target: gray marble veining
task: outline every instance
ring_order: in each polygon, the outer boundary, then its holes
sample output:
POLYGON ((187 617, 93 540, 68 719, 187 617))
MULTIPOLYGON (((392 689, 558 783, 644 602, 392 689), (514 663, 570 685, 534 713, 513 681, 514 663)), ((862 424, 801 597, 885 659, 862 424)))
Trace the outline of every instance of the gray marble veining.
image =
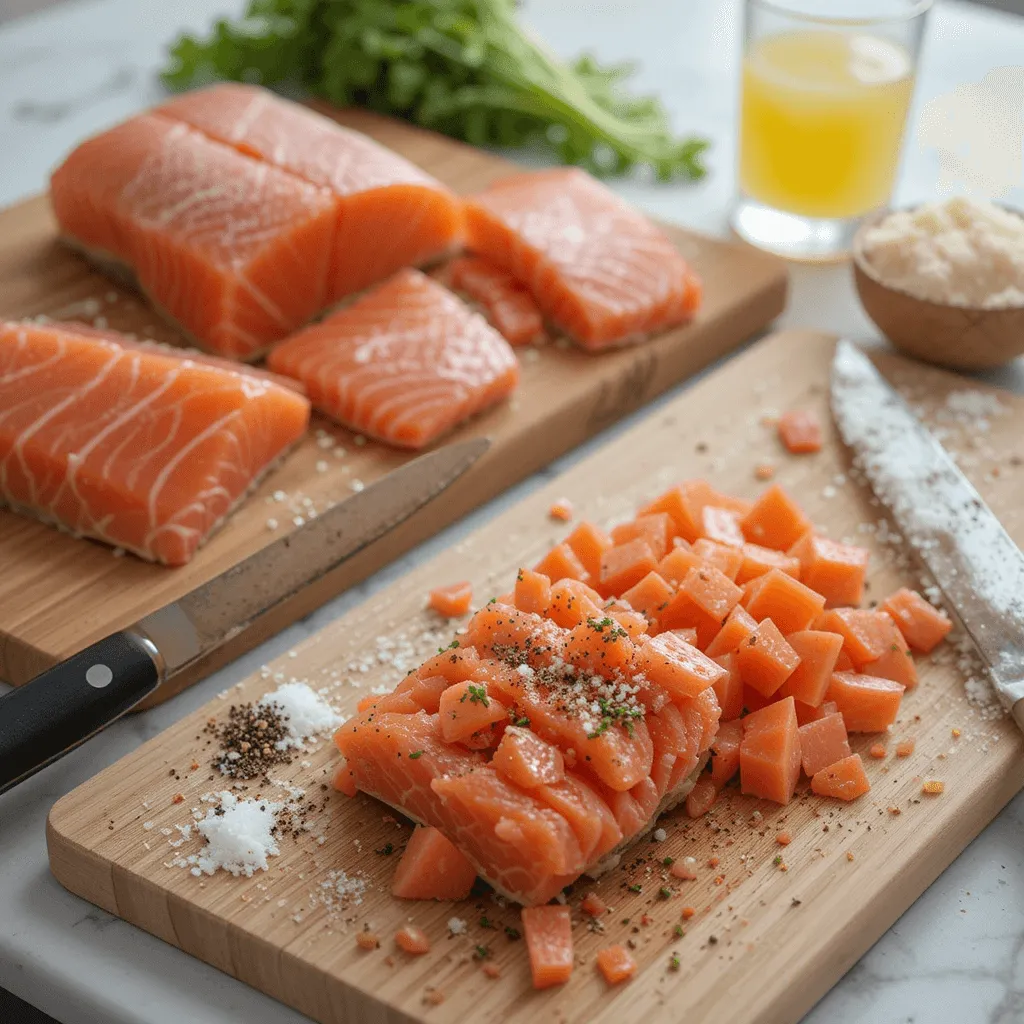
MULTIPOLYGON (((47 871, 44 838, 45 816, 55 800, 141 743, 333 620, 405 572, 445 548, 621 429, 624 423, 584 446, 208 679, 159 708, 124 721, 0 800, 0 984, 60 1019, 77 1024, 223 1024, 296 1024, 306 1018, 65 892, 47 871)), ((1018 796, 806 1018, 805 1024, 1008 1024, 1024 1020, 1024 795, 1018 796)), ((166 43, 184 26, 201 27, 217 14, 238 11, 242 0, 76 0, 39 16, 0 26, 0 205, 39 191, 50 170, 78 140, 148 105, 161 94, 155 75, 166 43)), ((606 58, 643 57, 642 86, 662 94, 680 127, 712 137, 711 175, 697 186, 665 187, 629 181, 620 186, 623 195, 659 216, 722 235, 732 192, 740 4, 734 0, 530 0, 525 14, 558 51, 569 54, 587 46, 606 58)), ((1024 21, 953 3, 940 3, 928 37, 913 118, 929 100, 982 78, 991 68, 1024 63, 1024 21)), ((846 267, 793 267, 791 301, 782 324, 827 328, 863 337, 873 333, 856 302, 846 267)), ((911 143, 904 160, 897 202, 934 198, 938 169, 936 153, 911 143)), ((1020 364, 993 379, 1024 392, 1020 364)), ((1008 198, 1024 207, 1024 188, 1008 198)))

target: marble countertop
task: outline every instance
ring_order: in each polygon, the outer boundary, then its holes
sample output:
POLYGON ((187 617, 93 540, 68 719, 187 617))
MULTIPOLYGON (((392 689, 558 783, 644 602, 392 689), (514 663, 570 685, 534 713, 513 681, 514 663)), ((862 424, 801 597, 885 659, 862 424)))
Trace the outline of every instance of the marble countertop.
MULTIPOLYGON (((305 1018, 229 977, 65 892, 48 873, 44 837, 45 817, 58 798, 150 737, 320 628, 407 570, 447 546, 614 433, 621 425, 499 498, 350 592, 160 708, 128 718, 0 800, 0 985, 68 1024, 226 1024, 233 1021, 297 1024, 305 1018)), ((1008 1024, 1024 1019, 1024 801, 1018 796, 806 1018, 805 1024, 1008 1024)), ((161 94, 155 76, 167 42, 183 27, 201 28, 215 13, 236 11, 239 0, 82 0, 0 27, 0 206, 40 191, 49 171, 78 140, 148 105, 161 94)), ((529 0, 525 17, 566 56, 586 46, 606 58, 643 57, 640 85, 662 95, 680 127, 712 138, 711 175, 697 186, 621 185, 621 192, 656 215, 723 236, 732 191, 740 20, 739 0, 529 0)), ((979 85, 993 68, 1015 85, 1018 105, 1023 86, 1024 19, 948 1, 936 7, 927 36, 912 121, 918 126, 929 103, 979 85)), ((856 302, 847 266, 793 267, 791 303, 780 323, 831 329, 869 338, 874 332, 856 302)), ((912 130, 895 201, 903 203, 938 197, 941 170, 957 166, 955 147, 945 160, 912 130)), ((1000 129, 1020 172, 1024 110, 1020 104, 1000 129)), ((1019 365, 992 378, 1024 393, 1024 372, 1019 365)), ((1024 207, 1024 180, 1004 198, 1024 207)))

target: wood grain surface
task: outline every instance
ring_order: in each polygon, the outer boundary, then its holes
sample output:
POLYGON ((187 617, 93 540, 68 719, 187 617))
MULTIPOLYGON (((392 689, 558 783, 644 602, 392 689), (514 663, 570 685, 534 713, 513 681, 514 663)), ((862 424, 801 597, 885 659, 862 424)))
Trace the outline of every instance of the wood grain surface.
MULTIPOLYGON (((885 528, 884 512, 852 475, 827 415, 826 386, 832 339, 809 332, 787 332, 763 341, 477 532, 62 799, 50 813, 48 835, 51 869, 65 887, 322 1022, 515 1021, 779 1024, 796 1021, 875 941, 1024 783, 1024 741, 1009 719, 968 702, 952 645, 917 663, 922 683, 907 695, 891 737, 854 737, 855 750, 882 739, 890 751, 883 761, 865 757, 873 791, 850 805, 811 796, 804 782, 787 808, 748 798, 729 788, 708 816, 692 822, 679 810, 664 818, 665 842, 643 841, 626 863, 595 883, 579 882, 571 894, 577 967, 567 987, 540 993, 531 990, 524 943, 510 940, 503 929, 518 926, 518 911, 484 896, 455 905, 397 901, 388 884, 409 828, 362 794, 351 800, 327 789, 337 757, 328 741, 302 753, 280 776, 308 791, 310 830, 283 836, 280 856, 252 878, 195 877, 171 861, 202 848, 195 838, 173 847, 204 795, 225 785, 212 770, 207 721, 223 721, 230 704, 259 697, 287 678, 308 679, 348 713, 374 686, 390 686, 453 630, 424 610, 425 591, 440 582, 473 579, 478 604, 508 588, 518 566, 531 564, 569 529, 546 518, 552 500, 567 495, 582 516, 607 523, 626 517, 639 503, 678 479, 702 475, 724 490, 751 498, 762 487, 753 474, 758 462, 777 463, 776 478, 802 502, 816 524, 835 538, 849 537, 872 548, 868 601, 919 578, 913 562, 885 528), (826 424, 826 446, 817 456, 788 457, 763 419, 791 407, 817 409, 826 424), (610 991, 594 970, 596 950, 615 942, 633 943, 640 970, 634 981, 610 991), (410 919, 432 939, 431 953, 415 959, 397 952, 391 936, 410 919), (577 909, 580 896, 592 888, 614 909, 589 928, 577 909), (665 857, 695 857, 696 881, 673 880, 661 865, 665 857), (339 871, 366 884, 360 902, 338 895, 339 871), (382 948, 368 953, 356 947, 355 933, 365 926, 381 936, 382 948), (894 742, 911 736, 917 743, 912 757, 895 759, 894 742), (502 970, 496 981, 484 976, 475 946, 502 970), (945 782, 941 797, 921 794, 926 778, 945 782), (466 935, 448 934, 453 916, 467 922, 466 935), (784 848, 775 839, 782 829, 793 838, 784 848)), ((944 404, 949 391, 969 386, 964 379, 888 356, 880 365, 921 406, 1018 543, 1024 540, 1021 455, 1024 400, 1001 392, 996 413, 963 429, 944 404)), ((283 789, 250 784, 247 792, 281 800, 283 789)))
MULTIPOLYGON (((494 439, 490 453, 443 498, 266 617, 158 693, 163 700, 312 610, 483 502, 734 348, 777 316, 785 304, 786 272, 781 262, 745 247, 669 228, 670 235, 704 279, 706 301, 694 322, 643 345, 595 356, 555 344, 522 353, 522 383, 513 400, 466 425, 453 437, 487 434, 494 439)), ((130 557, 116 558, 108 547, 61 533, 0 509, 0 679, 19 685, 91 643, 179 597, 289 530, 309 501, 319 510, 351 493, 353 480, 369 484, 411 456, 372 442, 358 446, 350 432, 315 417, 312 432, 184 569, 169 569, 130 557), (343 459, 333 456, 335 444, 346 450, 343 459), (288 495, 284 502, 273 501, 275 491, 288 495)), ((169 342, 180 340, 138 298, 123 292, 59 244, 47 197, 37 197, 0 213, 0 316, 99 320, 112 327, 169 342)), ((476 190, 510 168, 506 162, 449 139, 361 111, 345 111, 337 119, 370 135, 420 164, 461 193, 476 190)))

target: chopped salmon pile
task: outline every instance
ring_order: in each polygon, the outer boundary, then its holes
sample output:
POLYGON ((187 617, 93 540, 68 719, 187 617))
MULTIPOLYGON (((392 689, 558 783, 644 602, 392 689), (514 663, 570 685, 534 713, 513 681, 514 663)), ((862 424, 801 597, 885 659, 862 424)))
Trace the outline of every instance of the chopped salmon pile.
MULTIPOLYGON (((947 618, 911 591, 898 591, 878 610, 861 609, 868 551, 821 537, 791 496, 774 484, 751 503, 722 494, 700 479, 686 481, 647 503, 634 518, 608 531, 582 520, 531 569, 521 569, 511 590, 478 610, 451 646, 429 659, 387 695, 367 697, 334 738, 344 760, 335 785, 352 796, 359 790, 377 797, 427 828, 417 829, 396 875, 396 893, 439 899, 466 888, 474 871, 502 894, 524 905, 523 919, 536 987, 565 981, 573 963, 568 909, 545 904, 581 875, 599 875, 669 807, 684 801, 690 817, 702 816, 737 775, 741 792, 786 805, 803 774, 816 794, 849 802, 871 788, 860 755, 851 750, 850 733, 884 733, 896 719, 905 690, 917 684, 916 670, 902 628, 925 650, 949 631, 947 618)), ((609 984, 628 978, 636 967, 613 946, 597 958, 609 984)), ((605 912, 604 902, 591 893, 580 908, 591 917, 605 912)))

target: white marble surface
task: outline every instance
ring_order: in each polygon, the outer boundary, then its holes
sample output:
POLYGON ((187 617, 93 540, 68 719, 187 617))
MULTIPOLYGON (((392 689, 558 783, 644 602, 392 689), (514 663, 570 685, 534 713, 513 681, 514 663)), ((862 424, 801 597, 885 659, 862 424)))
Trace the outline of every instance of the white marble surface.
MULTIPOLYGON (((536 485, 530 480, 367 582, 160 709, 124 720, 81 749, 0 800, 0 984, 68 1024, 221 1024, 241 1020, 282 1024, 305 1019, 265 996, 64 892, 48 873, 44 841, 45 816, 56 799, 145 740, 313 632, 536 485)), ((1018 797, 806 1018, 808 1024, 1007 1024, 1024 1019, 1024 796, 1018 797)), ((184 25, 200 26, 216 11, 238 9, 238 0, 85 0, 0 28, 0 205, 39 191, 50 168, 81 138, 148 104, 160 93, 154 77, 166 42, 184 25)), ((732 189, 739 23, 739 0, 530 0, 527 16, 557 49, 567 54, 588 46, 606 58, 643 57, 642 84, 662 94, 681 127, 702 131, 714 140, 709 179, 695 187, 623 185, 623 194, 663 217, 714 233, 723 233, 732 189)), ((925 51, 914 118, 923 103, 966 83, 978 82, 990 69, 1024 63, 1024 20, 948 2, 936 9, 925 51)), ((856 302, 846 267, 794 268, 792 300, 782 322, 871 335, 856 302)), ((896 201, 907 202, 936 196, 937 154, 912 144, 905 162, 896 201)), ((1024 375, 1018 366, 999 378, 1024 391, 1024 375)), ((1018 187, 1009 199, 1024 207, 1024 190, 1018 187)), ((548 471, 553 472, 580 456, 579 451, 548 471)))

